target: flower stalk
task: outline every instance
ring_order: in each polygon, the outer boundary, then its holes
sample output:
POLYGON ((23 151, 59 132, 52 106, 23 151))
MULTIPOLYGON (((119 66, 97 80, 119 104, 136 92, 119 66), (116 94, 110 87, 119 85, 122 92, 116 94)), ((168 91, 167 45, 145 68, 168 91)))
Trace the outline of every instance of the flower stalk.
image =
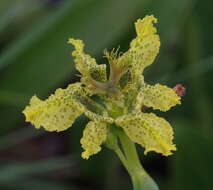
POLYGON ((106 145, 115 152, 128 172, 132 181, 133 187, 134 190, 157 190, 159 189, 157 185, 154 180, 150 177, 143 167, 139 159, 137 151, 135 145, 121 129, 116 129, 114 126, 111 131, 110 140, 109 138, 106 144, 106 145), (110 142, 108 141, 115 142, 110 144, 110 142))

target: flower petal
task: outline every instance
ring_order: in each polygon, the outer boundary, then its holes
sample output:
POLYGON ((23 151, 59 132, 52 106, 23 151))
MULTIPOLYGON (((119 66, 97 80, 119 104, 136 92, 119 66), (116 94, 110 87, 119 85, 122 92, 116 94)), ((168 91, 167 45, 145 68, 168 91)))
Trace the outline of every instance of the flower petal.
POLYGON ((127 115, 119 118, 116 120, 116 124, 124 129, 124 130, 131 140, 139 144, 145 148, 145 152, 143 153, 147 154, 150 151, 154 151, 158 153, 160 153, 166 156, 170 155, 173 153, 171 151, 176 149, 175 145, 172 143, 173 137, 173 132, 172 128, 168 122, 166 120, 155 115, 153 114, 143 113, 141 114, 127 115))
POLYGON ((157 84, 153 86, 149 85, 144 85, 138 95, 137 99, 138 105, 136 105, 142 107, 140 106, 144 105, 148 107, 152 107, 154 109, 158 109, 162 111, 167 111, 172 107, 178 104, 180 104, 180 100, 181 98, 176 94, 174 90, 166 86, 158 84, 157 84))
POLYGON ((72 44, 75 48, 75 49, 72 53, 72 54, 75 58, 74 62, 75 62, 77 70, 82 74, 83 78, 83 82, 88 83, 88 80, 91 79, 91 78, 101 82, 105 82, 107 78, 106 71, 106 65, 104 64, 98 65, 95 60, 95 59, 84 53, 84 44, 82 40, 78 40, 74 39, 70 38, 72 39, 69 39, 68 43, 72 44))
POLYGON ((94 121, 90 121, 87 125, 85 129, 84 128, 83 136, 81 139, 82 148, 85 150, 82 154, 82 158, 87 159, 92 155, 93 155, 99 152, 101 149, 100 145, 106 140, 107 136, 107 124, 104 122, 94 121))
POLYGON ((152 16, 147 16, 141 20, 142 19, 138 19, 135 25, 137 36, 135 39, 133 39, 130 45, 130 49, 119 58, 126 62, 130 62, 132 66, 131 72, 132 74, 132 80, 137 82, 139 75, 141 75, 144 69, 151 64, 152 64, 159 51, 160 45, 160 41, 159 37, 156 33, 157 31, 153 24, 157 22, 157 20, 154 16, 150 15, 152 16))
POLYGON ((26 117, 26 121, 30 122, 37 128, 43 127, 48 131, 61 131, 65 130, 70 127, 77 117, 81 115, 85 110, 84 106, 83 106, 74 99, 75 93, 83 93, 81 88, 81 84, 79 83, 69 85, 66 89, 60 89, 56 90, 55 94, 50 96, 47 100, 43 101, 38 98, 35 96, 32 97, 30 101, 30 105, 26 107, 24 111, 23 112, 26 117))
POLYGON ((152 15, 148 16, 147 16, 142 19, 138 19, 135 24, 136 32, 138 37, 143 38, 147 36, 149 36, 156 33, 157 31, 155 27, 154 28, 153 23, 157 23, 157 19, 152 15))

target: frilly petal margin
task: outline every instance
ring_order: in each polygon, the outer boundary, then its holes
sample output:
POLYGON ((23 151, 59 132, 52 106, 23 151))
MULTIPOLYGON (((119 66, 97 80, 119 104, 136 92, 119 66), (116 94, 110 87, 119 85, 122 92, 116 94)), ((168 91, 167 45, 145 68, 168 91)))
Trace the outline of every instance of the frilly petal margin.
POLYGON ((70 38, 68 41, 68 43, 73 45, 75 49, 72 53, 72 57, 73 55, 75 57, 74 61, 77 69, 82 75, 83 79, 83 82, 87 84, 88 85, 91 79, 93 79, 101 82, 105 82, 107 79, 106 69, 106 65, 104 64, 99 65, 95 62, 97 61, 89 55, 84 52, 84 44, 82 40, 81 40, 70 38))
POLYGON ((146 16, 146 17, 142 19, 138 19, 136 23, 135 22, 135 27, 137 35, 136 38, 131 41, 130 45, 130 49, 121 56, 120 59, 128 64, 131 63, 131 68, 132 66, 131 73, 133 82, 137 82, 137 81, 140 77, 142 73, 145 68, 153 63, 156 57, 159 52, 160 44, 160 39, 158 34, 156 34, 157 30, 154 26, 153 23, 157 23, 157 19, 152 15, 150 16, 146 16))
POLYGON ((136 105, 138 108, 142 106, 143 105, 147 107, 152 107, 153 109, 157 109, 163 111, 167 111, 172 107, 178 104, 181 104, 180 100, 181 98, 176 94, 174 90, 164 85, 157 84, 153 86, 145 84, 145 85, 142 86, 141 90, 137 96, 136 105))
POLYGON ((142 114, 130 114, 119 118, 115 120, 116 125, 117 125, 122 128, 132 141, 139 144, 145 148, 144 154, 146 154, 150 151, 154 151, 158 153, 160 153, 165 156, 171 155, 173 153, 170 151, 174 151, 177 149, 176 148, 172 141, 173 139, 173 130, 169 123, 164 119, 159 117, 154 114, 144 113, 140 113, 142 114))
POLYGON ((81 91, 81 84, 79 83, 69 85, 66 89, 57 89, 54 95, 51 95, 47 100, 43 101, 38 98, 35 96, 32 97, 30 101, 30 105, 26 107, 24 111, 23 112, 26 117, 26 121, 30 122, 37 128, 44 127, 45 130, 50 131, 63 131, 70 127, 78 116, 80 116, 85 110, 84 106, 77 102, 74 98, 75 93, 84 93, 82 92, 81 91))
POLYGON ((154 28, 153 23, 157 23, 157 19, 152 15, 148 15, 142 19, 138 19, 135 23, 136 32, 138 37, 143 38, 149 35, 155 34, 157 31, 155 27, 154 28))
POLYGON ((104 122, 94 121, 90 121, 87 125, 83 132, 83 136, 80 141, 83 149, 84 149, 84 152, 82 154, 82 158, 87 159, 92 155, 96 154, 97 153, 101 150, 101 144, 106 140, 107 136, 107 124, 104 122))

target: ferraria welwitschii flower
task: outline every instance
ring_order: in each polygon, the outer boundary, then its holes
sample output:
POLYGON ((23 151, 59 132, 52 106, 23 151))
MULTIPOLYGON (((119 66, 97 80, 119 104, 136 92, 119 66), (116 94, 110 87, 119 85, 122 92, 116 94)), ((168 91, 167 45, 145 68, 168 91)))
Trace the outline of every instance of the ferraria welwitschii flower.
POLYGON ((81 81, 70 85, 65 89, 59 89, 44 102, 35 96, 31 97, 30 104, 23 112, 26 117, 26 121, 30 122, 37 128, 43 127, 46 131, 62 131, 68 129, 72 125, 76 118, 83 114, 91 120, 87 125, 83 132, 83 136, 80 142, 84 151, 81 156, 87 160, 91 155, 98 153, 101 149, 101 145, 107 140, 110 128, 115 127, 122 129, 131 140, 145 148, 145 154, 150 151, 154 151, 167 156, 177 149, 173 143, 173 130, 169 123, 163 118, 159 117, 153 113, 147 113, 141 108, 144 106, 156 110, 167 111, 172 107, 180 103, 180 96, 177 95, 174 90, 166 86, 158 84, 152 86, 144 82, 143 73, 144 69, 153 63, 159 51, 160 41, 157 31, 153 24, 158 21, 153 15, 147 16, 143 19, 138 19, 135 24, 137 37, 131 41, 129 50, 122 54, 115 50, 109 52, 105 51, 104 55, 108 60, 110 68, 110 74, 107 74, 106 64, 97 64, 94 58, 84 52, 84 44, 81 40, 69 39, 67 42, 73 45, 75 49, 71 55, 75 57, 74 62, 77 69, 81 75, 81 81))

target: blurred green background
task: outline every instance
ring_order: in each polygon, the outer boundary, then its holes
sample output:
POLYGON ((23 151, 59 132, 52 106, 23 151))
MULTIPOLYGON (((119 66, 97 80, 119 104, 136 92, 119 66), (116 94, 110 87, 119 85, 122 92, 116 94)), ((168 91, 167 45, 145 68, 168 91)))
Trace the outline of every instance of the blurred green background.
POLYGON ((151 84, 158 82, 172 87, 179 83, 185 86, 187 90, 186 96, 182 100, 182 105, 174 107, 170 112, 161 114, 171 122, 175 132, 175 141, 178 149, 175 154, 167 158, 154 153, 149 153, 147 157, 143 155, 143 149, 138 147, 139 153, 144 167, 157 182, 162 190, 180 190, 185 189, 201 190, 213 189, 213 137, 213 119, 212 114, 213 98, 213 50, 212 46, 213 38, 212 10, 213 2, 209 0, 202 1, 194 0, 165 0, 161 1, 147 0, 0 0, 0 7, 0 157, 0 189, 5 190, 36 190, 40 189, 63 190, 115 190, 120 189, 127 190, 132 189, 130 180, 128 175, 112 151, 105 149, 85 162, 80 156, 82 150, 79 141, 82 135, 83 127, 87 121, 82 117, 77 120, 72 128, 60 133, 49 133, 42 130, 37 130, 29 124, 24 122, 24 117, 21 112, 28 103, 31 96, 35 94, 44 99, 58 87, 65 87, 70 83, 79 80, 74 69, 70 53, 72 49, 66 42, 69 37, 80 38, 86 42, 86 51, 94 56, 100 64, 104 61, 102 52, 105 48, 110 49, 120 46, 121 51, 127 51, 131 39, 135 37, 134 24, 137 18, 142 18, 147 14, 154 14, 159 20, 157 26, 162 42, 160 53, 153 65, 146 69, 145 74, 146 81, 151 84))

